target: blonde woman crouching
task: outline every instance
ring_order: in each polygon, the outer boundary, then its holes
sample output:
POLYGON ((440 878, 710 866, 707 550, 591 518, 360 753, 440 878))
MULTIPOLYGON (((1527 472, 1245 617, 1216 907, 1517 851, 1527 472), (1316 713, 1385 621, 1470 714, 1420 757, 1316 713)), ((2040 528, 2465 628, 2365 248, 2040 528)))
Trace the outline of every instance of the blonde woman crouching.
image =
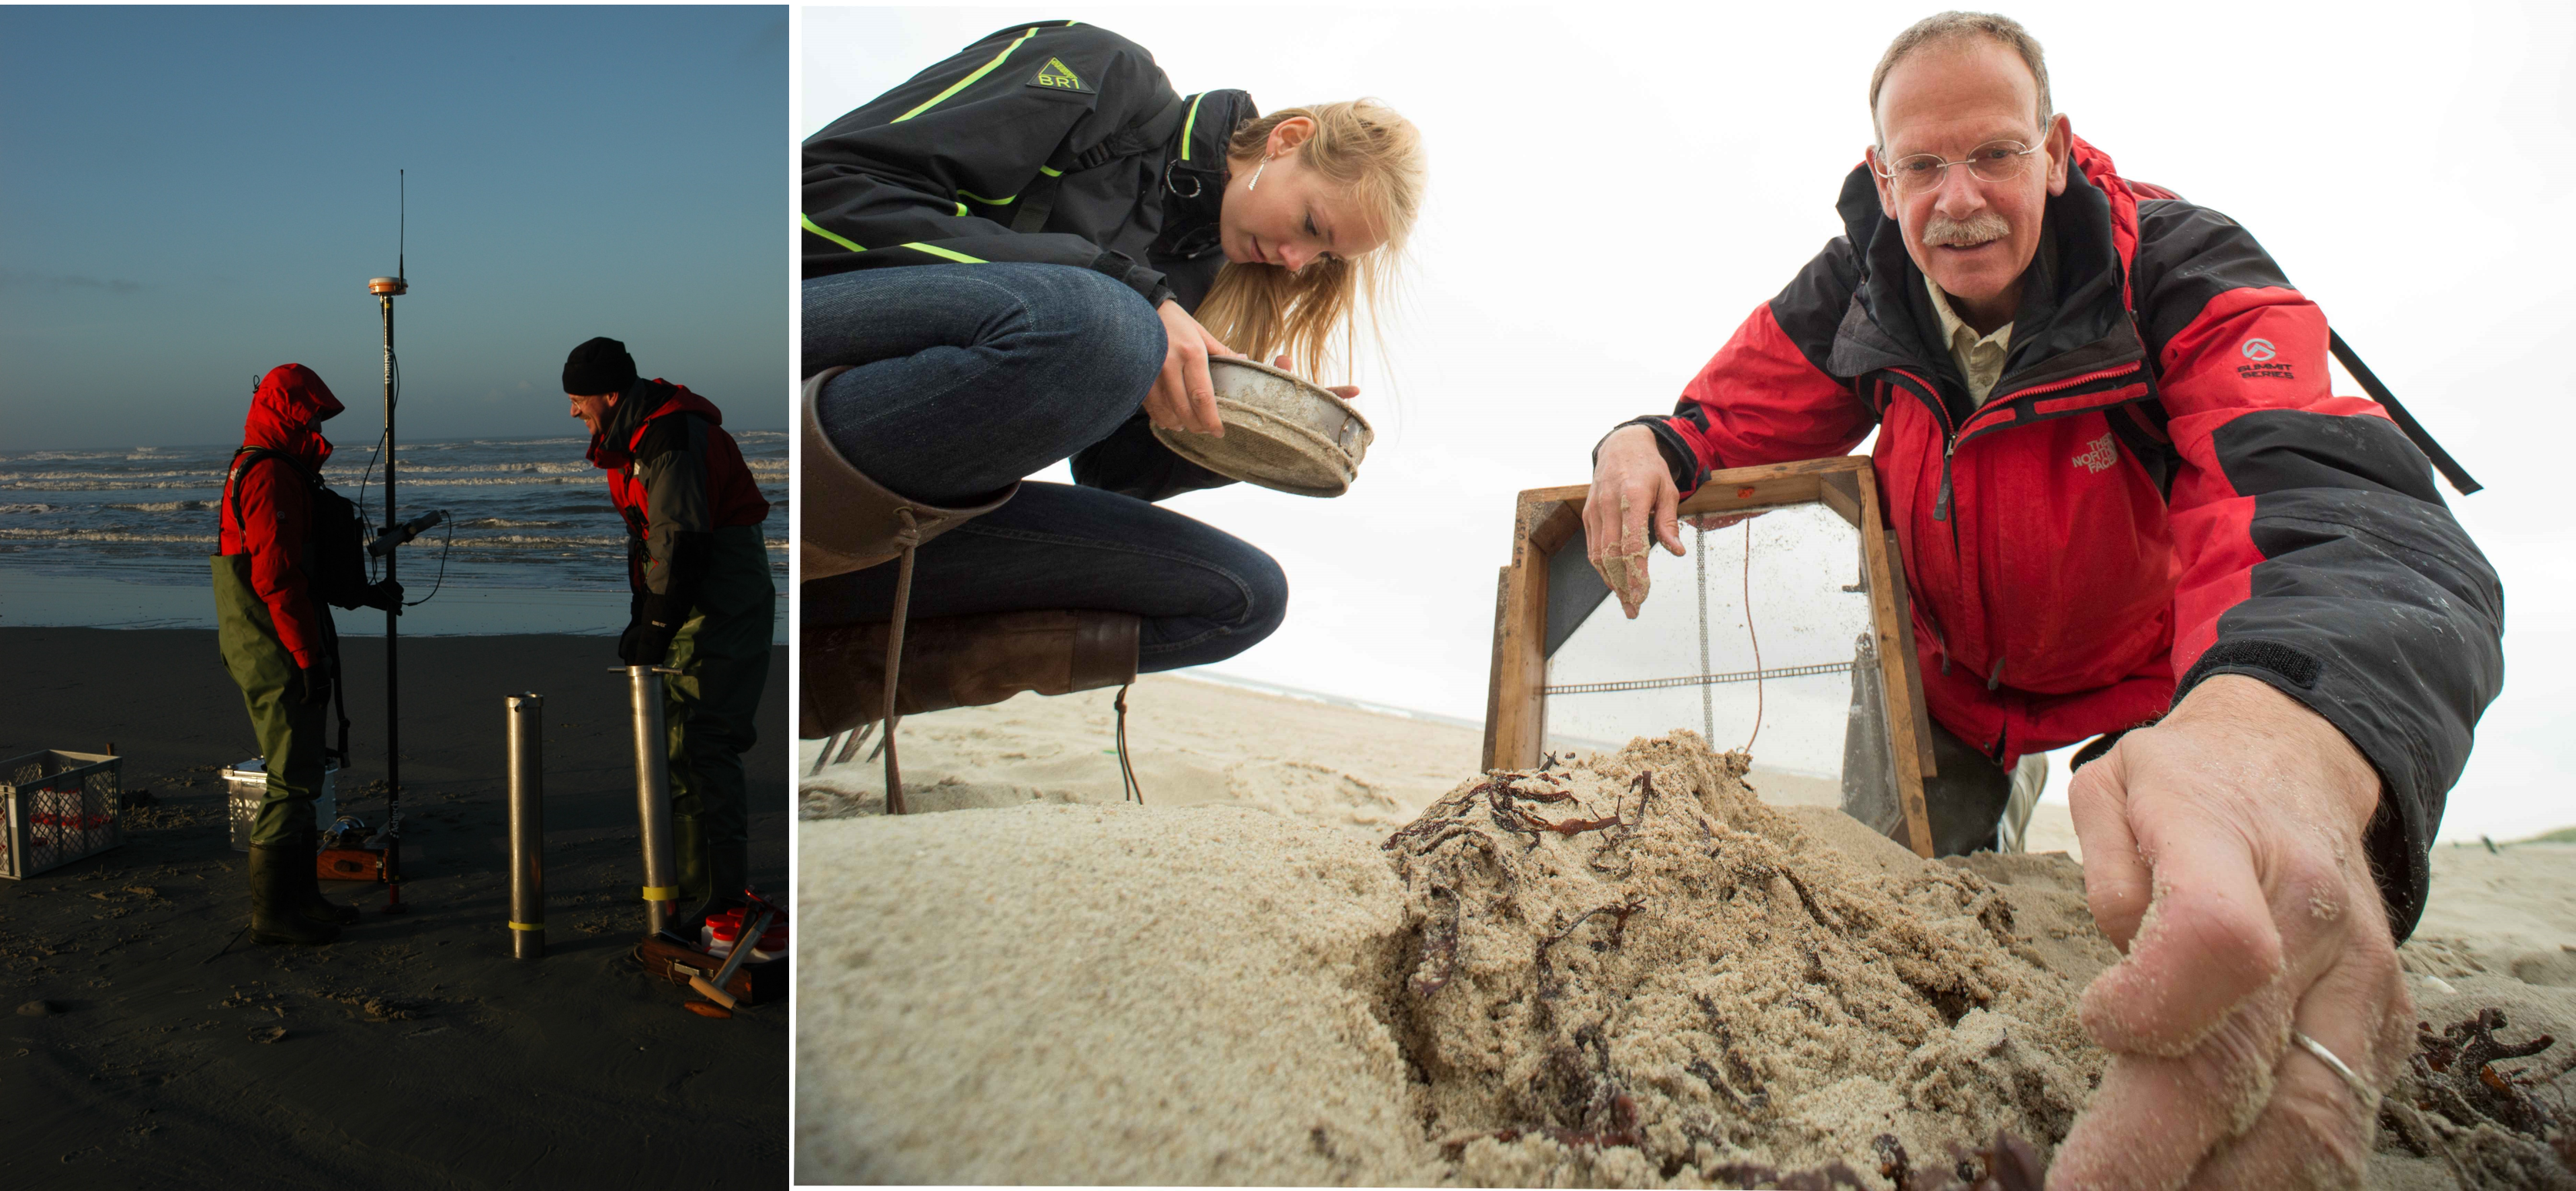
POLYGON ((1418 133, 1402 116, 1367 98, 1261 114, 1240 90, 1177 95, 1145 49, 1104 29, 1065 24, 1005 28, 836 121, 805 142, 802 193, 806 474, 843 477, 835 490, 806 481, 800 736, 819 739, 881 718, 886 642, 903 584, 886 550, 817 548, 874 491, 876 505, 906 505, 924 531, 912 565, 897 704, 901 714, 1131 682, 1135 674, 1221 661, 1259 642, 1283 620, 1288 585, 1277 563, 1249 543, 1151 502, 1232 481, 1175 456, 1150 433, 1157 426, 1220 433, 1206 360, 1241 353, 1316 375, 1336 331, 1348 346, 1363 305, 1374 306, 1419 208, 1423 171, 1418 133), (1075 485, 1021 481, 1069 457, 1075 485))

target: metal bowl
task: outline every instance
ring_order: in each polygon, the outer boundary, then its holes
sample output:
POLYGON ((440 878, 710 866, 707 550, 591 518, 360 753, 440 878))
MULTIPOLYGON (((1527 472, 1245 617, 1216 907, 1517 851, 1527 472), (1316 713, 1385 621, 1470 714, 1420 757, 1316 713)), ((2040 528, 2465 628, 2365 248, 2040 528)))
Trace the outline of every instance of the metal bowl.
POLYGON ((1225 476, 1275 490, 1313 497, 1336 497, 1347 491, 1375 434, 1363 416, 1343 398, 1286 371, 1245 358, 1216 356, 1209 361, 1219 414, 1226 431, 1222 437, 1158 428, 1153 432, 1163 444, 1180 456, 1225 476))

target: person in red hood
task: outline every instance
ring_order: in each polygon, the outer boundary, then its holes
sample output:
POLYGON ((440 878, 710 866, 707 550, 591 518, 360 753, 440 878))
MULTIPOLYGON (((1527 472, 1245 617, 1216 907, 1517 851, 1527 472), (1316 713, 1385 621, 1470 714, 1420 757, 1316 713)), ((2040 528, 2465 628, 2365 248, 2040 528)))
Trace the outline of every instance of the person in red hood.
POLYGON ((667 929, 693 947, 708 915, 740 904, 747 881, 747 793, 741 755, 757 742, 755 718, 772 651, 776 593, 761 525, 769 510, 716 406, 684 387, 658 379, 642 380, 624 344, 601 336, 582 343, 567 358, 562 379, 572 415, 592 431, 588 459, 607 472, 612 501, 627 524, 632 615, 618 648, 626 665, 666 665, 682 672, 664 682, 679 898, 699 904, 667 929))
POLYGON ((231 675, 240 686, 260 745, 266 775, 264 800, 252 820, 249 867, 253 936, 259 943, 326 943, 359 912, 330 902, 319 891, 314 858, 318 832, 313 810, 325 769, 324 711, 336 674, 336 635, 327 605, 399 609, 401 589, 391 582, 365 584, 354 518, 316 517, 318 507, 341 500, 321 484, 321 468, 333 450, 318 426, 344 409, 321 379, 302 364, 285 364, 269 371, 258 386, 219 506, 219 554, 211 558, 221 649, 231 675), (316 530, 336 531, 326 541, 316 530))
MULTIPOLYGON (((1845 179, 1838 205, 1846 228, 1776 298, 1756 308, 1665 414, 1636 419, 1601 440, 1584 520, 1590 554, 1631 615, 1643 599, 1647 532, 1680 555, 1674 508, 1710 471, 1843 454, 1872 432, 1880 508, 1898 538, 1939 777, 1925 789, 1938 851, 1992 847, 2020 759, 2091 737, 2069 790, 2093 916, 2126 957, 2085 990, 2082 1024, 2115 1057, 2049 1170, 2051 1187, 2360 1186, 2382 1093, 2411 1052, 2414 1017, 2395 951, 2424 906, 2429 846, 2480 714, 2502 686, 2502 585, 2436 491, 2427 458, 2378 403, 2331 393, 2328 323, 2245 229, 2221 214, 2121 174, 2052 110, 2039 44, 2008 17, 1950 11, 1917 23, 1887 47, 1869 87, 1876 140, 1845 179)), ((2239 157, 2232 128, 2206 128, 2211 152, 2239 157)))

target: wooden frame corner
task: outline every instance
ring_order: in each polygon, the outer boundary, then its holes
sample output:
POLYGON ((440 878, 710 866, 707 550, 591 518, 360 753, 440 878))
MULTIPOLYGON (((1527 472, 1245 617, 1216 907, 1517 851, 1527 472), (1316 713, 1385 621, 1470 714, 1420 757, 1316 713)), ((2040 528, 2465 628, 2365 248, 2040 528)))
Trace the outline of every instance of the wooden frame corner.
MULTIPOLYGON (((1932 853, 1923 780, 1935 772, 1920 672, 1915 659, 1903 572, 1893 534, 1881 522, 1874 474, 1868 457, 1848 456, 1715 472, 1677 508, 1680 515, 1822 503, 1857 529, 1887 709, 1889 754, 1912 848, 1923 857, 1932 853)), ((1516 501, 1510 563, 1499 574, 1483 765, 1487 771, 1538 766, 1544 737, 1548 561, 1561 549, 1582 547, 1582 517, 1588 485, 1525 489, 1516 501)))

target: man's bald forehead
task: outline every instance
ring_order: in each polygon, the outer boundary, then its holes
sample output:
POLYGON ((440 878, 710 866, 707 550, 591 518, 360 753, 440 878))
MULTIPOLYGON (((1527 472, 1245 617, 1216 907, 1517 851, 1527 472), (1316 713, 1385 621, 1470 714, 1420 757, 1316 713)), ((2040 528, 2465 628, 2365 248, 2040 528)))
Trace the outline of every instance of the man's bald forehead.
POLYGON ((1882 147, 1885 142, 1884 129, 1879 127, 1879 102, 1886 79, 1898 63, 1916 51, 1927 48, 1945 48, 1986 40, 2011 50, 2023 61, 2036 87, 2036 122, 2044 130, 2053 114, 2049 81, 2041 46, 2025 28, 2011 18, 1999 14, 1947 11, 1920 20, 1893 39, 1874 69, 1867 95, 1873 128, 1882 147))

